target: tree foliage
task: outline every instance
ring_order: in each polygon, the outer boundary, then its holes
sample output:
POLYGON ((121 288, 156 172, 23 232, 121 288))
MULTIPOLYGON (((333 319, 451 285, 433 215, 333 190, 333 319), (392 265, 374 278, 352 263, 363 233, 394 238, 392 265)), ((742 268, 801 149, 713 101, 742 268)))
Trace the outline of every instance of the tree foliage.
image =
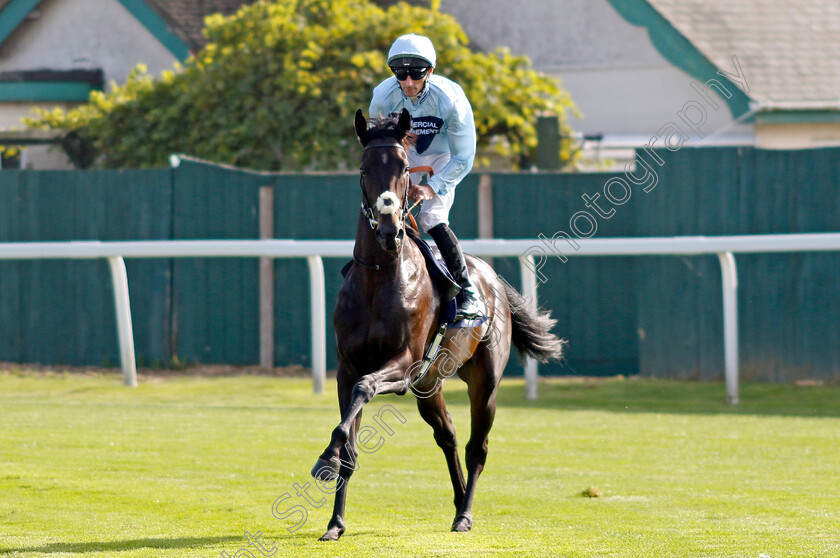
MULTIPOLYGON (((472 52, 465 33, 453 17, 435 9, 400 3, 384 9, 368 0, 335 1, 331 0, 261 0, 228 17, 218 15, 207 17, 205 31, 210 44, 183 64, 155 79, 138 66, 123 86, 113 86, 108 93, 93 92, 88 103, 68 111, 41 111, 26 123, 31 127, 69 129, 85 142, 98 165, 106 167, 146 167, 166 165, 171 153, 185 153, 219 162, 260 169, 283 170, 341 169, 354 164, 359 157, 351 118, 357 107, 367 111, 373 87, 390 74, 386 64, 387 50, 398 35, 413 32, 430 36, 438 53, 437 72, 461 84, 471 101, 475 113, 480 153, 496 153, 515 163, 531 158, 536 146, 536 117, 544 113, 559 114, 564 135, 569 133, 564 114, 575 106, 556 80, 533 71, 530 61, 502 49, 489 53, 472 52)), ((561 159, 568 162, 572 146, 564 141, 561 159)))

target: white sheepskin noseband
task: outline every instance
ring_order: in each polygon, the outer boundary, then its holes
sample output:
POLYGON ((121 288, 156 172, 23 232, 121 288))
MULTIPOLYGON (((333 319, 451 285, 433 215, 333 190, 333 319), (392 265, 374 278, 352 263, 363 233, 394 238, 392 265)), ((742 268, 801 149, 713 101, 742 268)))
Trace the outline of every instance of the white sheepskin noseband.
POLYGON ((385 191, 377 199, 375 206, 380 215, 389 215, 397 212, 400 206, 399 198, 391 191, 385 191))

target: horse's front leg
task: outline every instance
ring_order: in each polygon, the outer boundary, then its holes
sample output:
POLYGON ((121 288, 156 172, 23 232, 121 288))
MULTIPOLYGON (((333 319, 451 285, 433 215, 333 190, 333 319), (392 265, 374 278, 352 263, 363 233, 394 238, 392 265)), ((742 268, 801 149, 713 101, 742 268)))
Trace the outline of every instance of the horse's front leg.
MULTIPOLYGON (((351 430, 348 434, 348 441, 339 446, 337 459, 349 465, 340 469, 336 481, 333 513, 326 532, 319 540, 337 540, 345 530, 346 526, 344 515, 347 482, 355 469, 355 461, 357 454, 355 446, 355 437, 362 414, 358 414, 351 430)), ((348 376, 346 370, 339 366, 337 374, 338 393, 340 412, 342 417, 346 416, 346 412, 350 405, 353 395, 353 381, 348 376)), ((335 478, 331 459, 326 461, 322 454, 312 471, 317 483, 323 478, 324 483, 329 478, 335 478)), ((336 441, 334 432, 332 441, 328 451, 336 441)))
POLYGON ((407 391, 405 372, 410 364, 410 353, 406 351, 397 357, 389 361, 378 371, 364 376, 351 386, 346 374, 340 368, 338 377, 339 399, 342 416, 341 422, 333 431, 330 443, 318 459, 310 474, 319 482, 336 481, 334 509, 327 531, 319 540, 336 540, 344 533, 346 526, 344 515, 348 479, 357 468, 356 458, 355 435, 358 429, 364 405, 377 394, 397 393, 401 395, 407 391))
POLYGON ((340 450, 350 442, 356 420, 365 405, 377 394, 396 393, 402 395, 408 390, 405 380, 405 370, 409 367, 410 354, 406 351, 387 363, 377 371, 362 377, 351 388, 346 378, 339 377, 339 401, 341 409, 342 419, 338 426, 333 430, 330 443, 321 455, 310 473, 318 479, 331 481, 338 477, 339 469, 344 465, 339 458, 340 450), (346 396, 350 390, 349 398, 346 396))

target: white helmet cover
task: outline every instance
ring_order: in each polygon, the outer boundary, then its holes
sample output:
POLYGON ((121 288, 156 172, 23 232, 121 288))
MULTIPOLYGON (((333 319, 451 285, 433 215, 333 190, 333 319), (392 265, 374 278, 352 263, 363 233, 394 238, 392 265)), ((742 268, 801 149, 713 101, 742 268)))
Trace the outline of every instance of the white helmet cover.
POLYGON ((427 62, 432 67, 436 67, 436 53, 433 45, 430 39, 424 36, 418 35, 412 33, 401 36, 395 40, 389 51, 388 58, 388 64, 390 65, 393 59, 403 57, 413 57, 422 59, 427 62))

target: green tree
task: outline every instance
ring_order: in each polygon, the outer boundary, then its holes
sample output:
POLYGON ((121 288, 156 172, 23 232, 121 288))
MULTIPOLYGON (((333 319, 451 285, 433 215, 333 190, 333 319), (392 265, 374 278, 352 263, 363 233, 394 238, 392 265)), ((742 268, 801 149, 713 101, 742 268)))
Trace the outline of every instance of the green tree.
MULTIPOLYGON (((335 1, 331 0, 263 0, 244 7, 231 17, 209 16, 205 24, 209 45, 182 65, 156 79, 139 66, 123 86, 115 86, 107 93, 93 92, 88 103, 68 111, 42 111, 25 123, 32 128, 59 128, 74 132, 100 167, 149 167, 166 165, 170 153, 184 153, 219 162, 259 169, 280 170, 340 169, 357 164, 358 154, 351 118, 357 108, 367 109, 373 87, 388 75, 386 54, 394 38, 409 31, 430 36, 438 53, 438 73, 461 83, 473 105, 479 140, 479 164, 494 153, 515 165, 532 158, 536 145, 536 117, 544 113, 559 114, 563 136, 570 135, 564 114, 575 106, 557 80, 534 72, 528 59, 500 49, 490 53, 473 52, 460 25, 433 2, 431 8, 400 3, 384 9, 368 0, 335 1)), ((560 159, 567 163, 574 156, 571 142, 563 142, 560 159)))

